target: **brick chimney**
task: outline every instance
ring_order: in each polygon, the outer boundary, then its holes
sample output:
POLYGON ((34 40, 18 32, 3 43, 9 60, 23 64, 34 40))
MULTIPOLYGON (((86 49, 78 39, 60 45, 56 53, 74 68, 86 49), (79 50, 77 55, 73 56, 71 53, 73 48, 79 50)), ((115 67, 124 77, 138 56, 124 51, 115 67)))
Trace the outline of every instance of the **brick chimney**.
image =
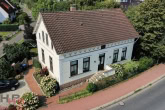
POLYGON ((77 4, 72 4, 70 7, 70 11, 76 11, 77 10, 76 5, 77 4))

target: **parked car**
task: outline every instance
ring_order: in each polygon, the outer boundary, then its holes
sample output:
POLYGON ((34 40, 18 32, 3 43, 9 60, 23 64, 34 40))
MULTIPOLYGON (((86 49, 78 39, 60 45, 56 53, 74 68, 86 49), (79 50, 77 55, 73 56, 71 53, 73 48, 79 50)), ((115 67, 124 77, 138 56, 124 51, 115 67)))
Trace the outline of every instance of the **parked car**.
POLYGON ((8 79, 6 80, 0 80, 0 93, 1 91, 12 90, 12 91, 16 90, 19 85, 19 84, 18 80, 14 79, 8 79))

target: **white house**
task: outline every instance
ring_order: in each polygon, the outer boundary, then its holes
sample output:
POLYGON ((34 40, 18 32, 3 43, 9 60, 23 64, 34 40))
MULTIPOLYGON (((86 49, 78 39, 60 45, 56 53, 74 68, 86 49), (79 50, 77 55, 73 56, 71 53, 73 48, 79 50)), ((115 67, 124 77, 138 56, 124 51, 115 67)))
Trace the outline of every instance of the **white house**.
POLYGON ((7 19, 9 18, 12 22, 13 18, 14 20, 16 16, 16 9, 9 1, 5 0, 0 0, 0 23, 1 23, 7 19))
POLYGON ((134 42, 135 38, 140 37, 121 9, 112 9, 110 10, 80 11, 76 11, 44 13, 40 13, 34 31, 35 35, 36 34, 38 50, 39 60, 43 67, 47 67, 49 71, 51 76, 55 78, 59 83, 61 87, 65 87, 74 84, 78 83, 85 80, 95 73, 106 68, 106 66, 110 64, 124 61, 131 60, 134 42))

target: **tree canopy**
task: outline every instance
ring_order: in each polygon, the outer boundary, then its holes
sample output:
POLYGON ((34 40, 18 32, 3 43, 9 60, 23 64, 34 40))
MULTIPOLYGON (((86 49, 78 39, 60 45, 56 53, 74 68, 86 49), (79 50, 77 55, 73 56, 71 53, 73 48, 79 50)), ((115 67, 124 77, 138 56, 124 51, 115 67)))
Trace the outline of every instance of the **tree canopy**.
POLYGON ((5 58, 1 58, 0 61, 0 79, 5 79, 9 77, 9 75, 12 71, 13 70, 9 62, 8 61, 7 62, 5 58))
POLYGON ((8 61, 10 61, 10 63, 14 63, 15 61, 15 63, 19 61, 22 61, 23 59, 28 57, 29 55, 29 48, 25 46, 22 44, 17 44, 16 43, 12 44, 8 45, 9 44, 4 45, 4 47, 3 52, 6 53, 6 58, 7 56, 8 61))
MULTIPOLYGON (((152 57, 158 60, 163 59, 165 58, 165 39, 164 41, 165 35, 165 4, 163 1, 159 0, 145 0, 144 2, 139 5, 138 6, 129 8, 127 12, 126 13, 127 17, 129 18, 136 29, 142 37, 140 39, 138 43, 138 47, 140 51, 140 55, 143 55, 152 57)), ((137 55, 139 55, 138 53, 137 55)))

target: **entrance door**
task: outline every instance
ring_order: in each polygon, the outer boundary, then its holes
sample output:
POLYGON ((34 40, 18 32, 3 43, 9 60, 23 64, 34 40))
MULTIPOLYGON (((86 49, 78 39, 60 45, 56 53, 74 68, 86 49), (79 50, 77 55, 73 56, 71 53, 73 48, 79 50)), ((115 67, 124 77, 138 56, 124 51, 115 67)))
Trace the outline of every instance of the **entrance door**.
POLYGON ((105 57, 105 53, 99 55, 99 59, 98 72, 100 70, 104 70, 104 65, 105 57))

